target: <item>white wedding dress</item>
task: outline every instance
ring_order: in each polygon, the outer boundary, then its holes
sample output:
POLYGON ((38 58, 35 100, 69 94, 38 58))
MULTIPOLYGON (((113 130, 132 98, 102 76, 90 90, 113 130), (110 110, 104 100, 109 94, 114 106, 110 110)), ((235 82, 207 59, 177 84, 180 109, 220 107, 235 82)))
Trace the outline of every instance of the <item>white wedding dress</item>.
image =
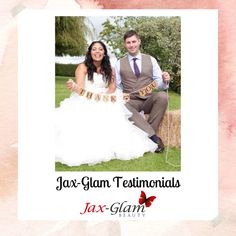
MULTIPOLYGON (((116 95, 120 98, 114 103, 110 102, 98 101, 81 96, 76 93, 72 93, 70 97, 61 102, 60 107, 56 109, 55 121, 56 135, 56 161, 66 164, 70 166, 75 166, 83 164, 87 164, 92 165, 104 161, 115 159, 127 160, 137 158, 141 156, 146 152, 154 152, 156 148, 156 144, 149 139, 147 133, 146 133, 134 125, 127 119, 132 115, 125 106, 121 96, 120 97, 116 91, 116 95)), ((88 91, 98 93, 105 93, 107 88, 101 74, 94 73, 94 82, 88 81, 86 78, 85 89, 88 91)))

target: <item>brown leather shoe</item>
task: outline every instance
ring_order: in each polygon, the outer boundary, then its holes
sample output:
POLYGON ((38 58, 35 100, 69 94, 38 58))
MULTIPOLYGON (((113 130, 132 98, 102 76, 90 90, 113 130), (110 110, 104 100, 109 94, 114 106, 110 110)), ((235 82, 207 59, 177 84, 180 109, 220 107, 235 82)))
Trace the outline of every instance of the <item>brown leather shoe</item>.
POLYGON ((156 144, 157 142, 157 150, 156 148, 155 153, 162 153, 163 152, 165 148, 163 143, 160 137, 158 137, 156 144))

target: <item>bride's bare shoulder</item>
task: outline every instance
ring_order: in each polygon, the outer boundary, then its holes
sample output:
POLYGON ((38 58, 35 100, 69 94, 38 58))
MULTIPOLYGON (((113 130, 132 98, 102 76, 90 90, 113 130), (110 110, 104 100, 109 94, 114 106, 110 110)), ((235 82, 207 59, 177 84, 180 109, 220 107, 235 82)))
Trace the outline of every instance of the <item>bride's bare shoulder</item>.
POLYGON ((83 62, 79 64, 78 65, 76 69, 76 73, 82 73, 86 74, 87 72, 87 68, 84 62, 83 62))

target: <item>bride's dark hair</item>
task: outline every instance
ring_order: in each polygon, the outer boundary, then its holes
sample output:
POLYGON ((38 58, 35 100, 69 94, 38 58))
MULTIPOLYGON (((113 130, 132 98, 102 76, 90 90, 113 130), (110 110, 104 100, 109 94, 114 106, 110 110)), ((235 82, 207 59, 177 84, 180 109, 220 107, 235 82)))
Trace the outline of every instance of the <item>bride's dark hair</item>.
POLYGON ((88 48, 85 59, 85 64, 87 68, 88 77, 88 81, 89 80, 93 81, 93 73, 98 71, 97 70, 97 69, 93 63, 93 58, 92 60, 91 52, 92 48, 95 43, 98 43, 103 47, 104 51, 104 56, 101 63, 101 73, 102 73, 105 80, 108 84, 111 82, 112 78, 112 70, 109 57, 107 53, 107 49, 105 45, 102 41, 93 41, 88 48))

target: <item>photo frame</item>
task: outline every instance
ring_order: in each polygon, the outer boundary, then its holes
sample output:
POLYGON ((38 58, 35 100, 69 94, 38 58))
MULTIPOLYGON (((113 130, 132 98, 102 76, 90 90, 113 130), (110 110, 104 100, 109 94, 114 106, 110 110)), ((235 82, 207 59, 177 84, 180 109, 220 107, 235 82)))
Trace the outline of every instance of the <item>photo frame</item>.
POLYGON ((181 164, 182 168, 180 172, 85 172, 54 172, 53 114, 54 108, 54 63, 54 20, 56 15, 75 15, 75 12, 36 10, 26 10, 19 15, 19 172, 18 213, 19 219, 30 220, 85 220, 96 219, 111 220, 143 219, 154 220, 208 220, 217 216, 218 208, 217 196, 218 192, 218 160, 217 156, 218 148, 217 134, 218 118, 217 90, 218 50, 218 10, 181 10, 109 11, 84 11, 79 15, 156 15, 167 16, 176 15, 181 16, 182 44, 181 60, 182 74, 181 117, 181 164), (196 88, 200 80, 201 96, 196 88), (66 186, 60 190, 61 184, 66 186), (196 124, 201 124, 201 130, 196 124), (151 206, 145 206, 151 201, 151 206), (201 195, 206 191, 207 195, 201 195), (210 139, 207 134, 211 134, 210 139))

